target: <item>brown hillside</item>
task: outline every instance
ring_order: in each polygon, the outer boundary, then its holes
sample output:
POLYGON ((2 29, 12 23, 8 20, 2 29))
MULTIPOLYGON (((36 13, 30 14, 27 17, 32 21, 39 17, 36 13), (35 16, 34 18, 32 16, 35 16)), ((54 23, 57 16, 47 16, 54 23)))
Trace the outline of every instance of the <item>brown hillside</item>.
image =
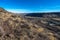
MULTIPOLYGON (((41 24, 38 26, 38 25, 28 21, 29 20, 26 20, 17 15, 10 13, 6 11, 1 8, 0 9, 0 40, 59 40, 59 38, 57 38, 53 32, 43 27, 42 27, 44 25, 42 24, 41 24), (39 26, 41 25, 42 25, 42 26, 39 26)), ((42 22, 43 22, 43 21, 42 20, 42 22)))

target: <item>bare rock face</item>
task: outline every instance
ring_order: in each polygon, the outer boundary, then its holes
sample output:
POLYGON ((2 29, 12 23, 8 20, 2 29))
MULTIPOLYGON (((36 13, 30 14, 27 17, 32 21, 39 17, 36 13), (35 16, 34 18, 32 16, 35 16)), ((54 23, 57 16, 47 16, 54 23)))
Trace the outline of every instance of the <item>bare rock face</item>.
POLYGON ((29 21, 22 18, 18 15, 13 14, 8 12, 4 12, 4 9, 0 8, 0 40, 60 40, 56 37, 55 37, 54 33, 47 29, 43 27, 41 27, 45 25, 42 24, 38 25, 30 22, 27 22, 29 21), (43 25, 41 26, 39 25, 43 25))

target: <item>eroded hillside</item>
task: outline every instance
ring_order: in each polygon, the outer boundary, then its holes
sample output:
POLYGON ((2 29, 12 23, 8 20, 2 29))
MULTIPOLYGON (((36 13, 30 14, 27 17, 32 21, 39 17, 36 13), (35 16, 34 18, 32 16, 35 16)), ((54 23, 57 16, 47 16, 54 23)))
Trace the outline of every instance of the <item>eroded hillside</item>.
MULTIPOLYGON (((33 22, 34 23, 30 22, 31 20, 30 21, 26 20, 23 18, 22 18, 18 15, 16 15, 12 13, 8 12, 4 10, 1 10, 0 8, 0 40, 59 40, 60 38, 56 36, 55 37, 54 31, 53 33, 50 29, 49 31, 48 28, 42 27, 46 25, 44 25, 45 21, 44 23, 42 20, 43 24, 39 22, 38 21, 36 22, 40 23, 39 25, 33 22), (41 25, 42 25, 42 26, 41 27, 41 25)), ((48 25, 48 27, 49 27, 49 26, 48 25)), ((59 30, 60 30, 60 29, 59 28, 59 30)))

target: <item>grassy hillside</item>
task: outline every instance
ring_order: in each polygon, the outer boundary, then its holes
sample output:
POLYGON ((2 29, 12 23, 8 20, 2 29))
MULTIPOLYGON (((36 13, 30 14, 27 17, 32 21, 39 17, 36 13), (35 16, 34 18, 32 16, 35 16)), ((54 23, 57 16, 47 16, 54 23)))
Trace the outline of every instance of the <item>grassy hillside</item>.
MULTIPOLYGON (((28 18, 24 19, 24 18, 18 15, 12 13, 14 13, 8 12, 6 10, 2 10, 0 11, 0 40, 59 40, 60 39, 59 33, 57 33, 57 32, 60 32, 58 30, 60 30, 58 27, 56 27, 57 28, 56 31, 55 30, 54 28, 55 26, 52 27, 52 29, 51 29, 51 27, 49 26, 49 23, 46 23, 47 21, 49 21, 49 19, 47 18, 38 19, 38 20, 37 19, 36 20, 34 18, 33 21, 29 19, 28 21, 28 18), (38 21, 38 20, 40 20, 38 21), (53 29, 53 30, 52 30, 53 29), (56 31, 57 31, 57 32, 56 31)), ((50 20, 54 22, 56 21, 54 21, 56 19, 50 20)), ((57 24, 57 21, 56 24, 57 24)), ((58 20, 59 20, 59 19, 58 20)))

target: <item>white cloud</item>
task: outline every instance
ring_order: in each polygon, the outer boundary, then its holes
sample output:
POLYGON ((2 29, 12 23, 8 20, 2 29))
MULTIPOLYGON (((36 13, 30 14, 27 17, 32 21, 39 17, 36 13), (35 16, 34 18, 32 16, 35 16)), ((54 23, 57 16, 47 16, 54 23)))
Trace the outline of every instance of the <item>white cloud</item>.
POLYGON ((51 9, 53 10, 49 9, 44 9, 37 11, 33 11, 25 9, 6 9, 7 11, 15 13, 35 13, 46 12, 44 13, 49 12, 60 12, 60 10, 51 9))
POLYGON ((31 13, 32 11, 24 9, 6 9, 7 11, 15 13, 31 13))

